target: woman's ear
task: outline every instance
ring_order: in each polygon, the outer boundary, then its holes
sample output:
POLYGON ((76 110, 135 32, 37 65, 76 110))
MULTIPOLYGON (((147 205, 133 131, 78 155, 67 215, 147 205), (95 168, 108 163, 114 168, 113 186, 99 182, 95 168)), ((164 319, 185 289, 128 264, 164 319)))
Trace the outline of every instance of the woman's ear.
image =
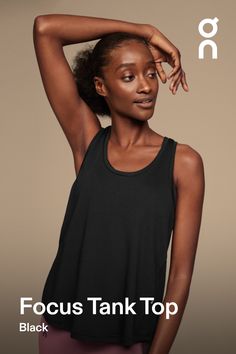
POLYGON ((98 94, 105 97, 107 94, 105 85, 103 79, 97 76, 95 76, 94 79, 94 83, 96 91, 98 94))

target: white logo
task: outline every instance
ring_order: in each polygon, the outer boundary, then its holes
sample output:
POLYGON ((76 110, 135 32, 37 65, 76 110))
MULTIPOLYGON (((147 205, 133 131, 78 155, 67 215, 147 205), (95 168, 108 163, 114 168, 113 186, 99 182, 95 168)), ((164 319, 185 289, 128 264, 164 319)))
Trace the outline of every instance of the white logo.
MULTIPOLYGON (((217 22, 220 20, 216 17, 213 19, 207 18, 202 20, 199 24, 198 26, 198 30, 201 36, 202 36, 205 38, 211 38, 215 36, 218 30, 218 27, 217 22), (205 32, 204 27, 205 24, 209 24, 213 27, 212 28, 211 32, 205 32)), ((200 59, 204 59, 204 50, 205 46, 209 45, 212 49, 212 59, 216 59, 218 58, 217 47, 216 43, 212 40, 208 39, 204 39, 200 44, 198 50, 198 58, 200 59)))

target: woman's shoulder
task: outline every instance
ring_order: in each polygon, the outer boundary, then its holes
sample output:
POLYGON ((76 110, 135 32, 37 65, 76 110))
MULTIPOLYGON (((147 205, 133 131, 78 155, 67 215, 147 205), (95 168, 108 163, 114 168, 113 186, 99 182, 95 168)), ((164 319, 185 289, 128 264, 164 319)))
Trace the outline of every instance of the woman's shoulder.
POLYGON ((175 142, 176 140, 176 153, 179 157, 183 163, 193 163, 197 161, 202 160, 202 157, 199 151, 194 148, 190 145, 185 143, 180 142, 177 140, 173 138, 172 138, 175 142))
POLYGON ((184 173, 186 176, 186 173, 189 177, 193 176, 200 171, 203 170, 203 160, 201 154, 194 148, 191 145, 177 141, 173 138, 172 139, 176 141, 176 145, 175 162, 177 173, 180 175, 184 173))

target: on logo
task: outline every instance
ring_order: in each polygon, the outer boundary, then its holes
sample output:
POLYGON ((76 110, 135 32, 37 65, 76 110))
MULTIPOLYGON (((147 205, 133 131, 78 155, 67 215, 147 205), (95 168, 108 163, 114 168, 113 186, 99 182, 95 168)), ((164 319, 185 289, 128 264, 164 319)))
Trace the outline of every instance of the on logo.
MULTIPOLYGON (((216 17, 213 19, 209 19, 211 18, 204 19, 200 22, 198 26, 198 30, 201 36, 202 36, 205 38, 210 38, 214 37, 218 30, 218 27, 217 22, 220 20, 216 17), (212 28, 211 32, 205 32, 204 27, 205 24, 209 24, 213 27, 212 28)), ((216 43, 212 40, 208 39, 204 39, 200 44, 198 50, 198 58, 200 59, 204 59, 204 50, 205 46, 209 45, 212 49, 212 59, 216 59, 218 58, 217 47, 216 43)))

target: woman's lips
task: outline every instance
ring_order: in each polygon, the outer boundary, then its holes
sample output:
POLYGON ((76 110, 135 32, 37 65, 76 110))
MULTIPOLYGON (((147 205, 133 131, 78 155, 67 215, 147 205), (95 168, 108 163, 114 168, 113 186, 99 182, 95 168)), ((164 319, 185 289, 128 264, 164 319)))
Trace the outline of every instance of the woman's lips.
POLYGON ((153 106, 154 105, 154 101, 152 99, 151 101, 145 102, 134 102, 135 104, 141 107, 148 108, 153 106))

